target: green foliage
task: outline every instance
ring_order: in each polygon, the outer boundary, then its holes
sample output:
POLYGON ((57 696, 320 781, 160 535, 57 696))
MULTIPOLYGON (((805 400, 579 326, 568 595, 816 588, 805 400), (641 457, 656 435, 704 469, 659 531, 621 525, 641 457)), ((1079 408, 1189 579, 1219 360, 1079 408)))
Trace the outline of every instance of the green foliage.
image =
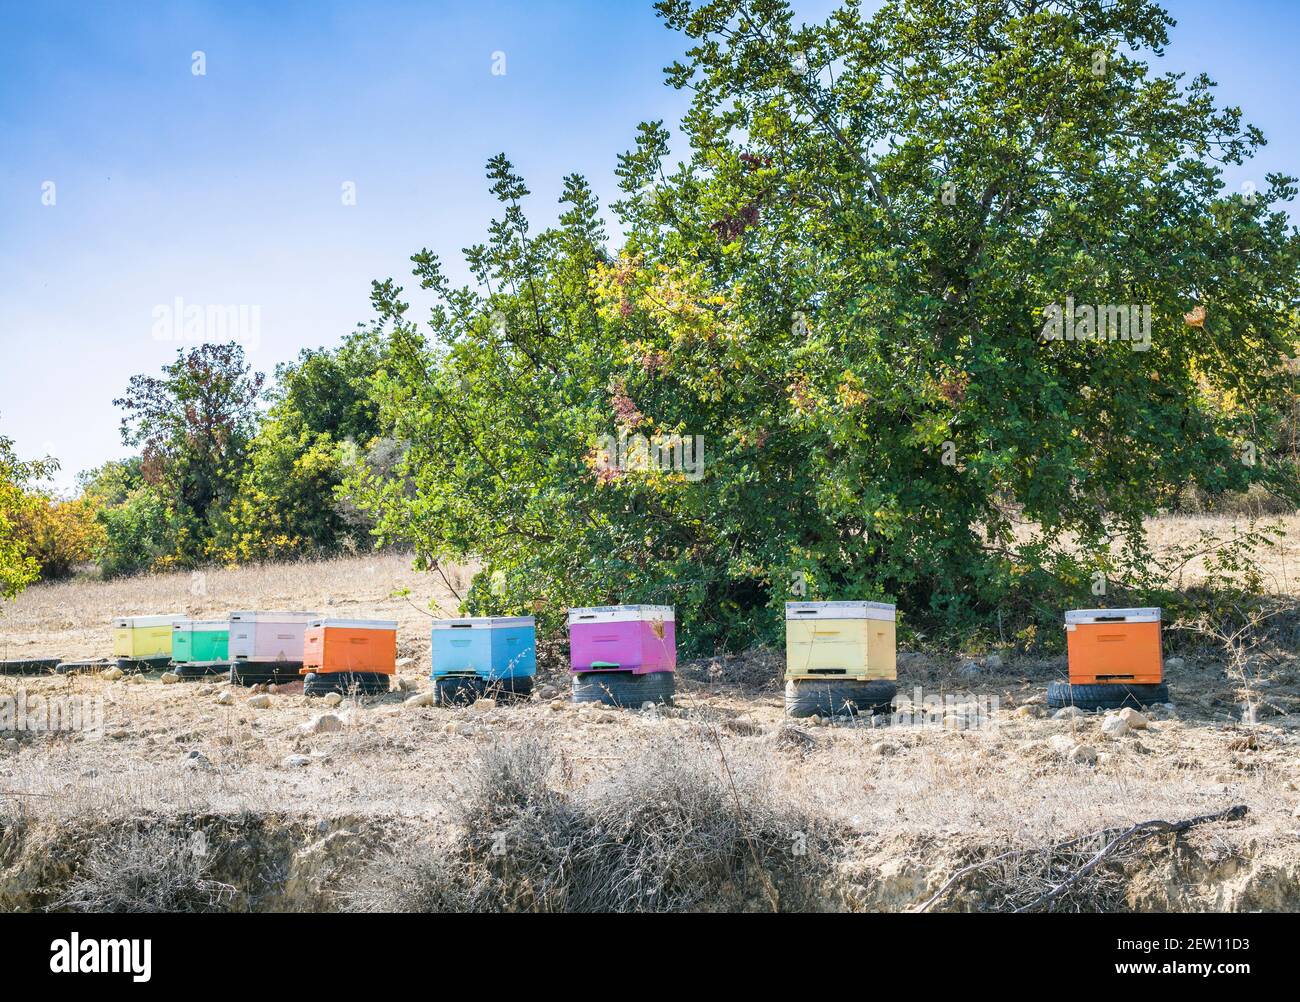
POLYGON ((383 364, 383 345, 376 332, 360 329, 345 339, 342 345, 335 350, 319 349, 302 351, 295 363, 277 367, 276 387, 272 394, 273 410, 294 426, 294 430, 328 435, 337 442, 350 441, 363 446, 379 435, 377 407, 370 394, 370 379, 383 364))
MULTIPOLYGON (((192 563, 204 558, 213 523, 233 495, 244 452, 256 426, 256 404, 260 398, 264 377, 245 364, 242 349, 236 344, 205 344, 178 352, 178 360, 164 367, 162 377, 132 376, 126 396, 113 402, 126 411, 121 428, 124 444, 142 447, 141 468, 144 480, 166 504, 177 562, 192 563)), ((149 509, 153 502, 139 502, 149 509)))
POLYGON ((272 406, 249 447, 236 494, 222 516, 209 552, 225 563, 333 553, 350 542, 357 527, 339 489, 356 454, 378 436, 377 408, 370 396, 370 380, 382 365, 382 345, 374 332, 357 331, 336 350, 304 350, 295 364, 279 367, 272 406))
POLYGON ((283 420, 272 416, 266 421, 252 445, 238 492, 224 515, 211 552, 220 560, 231 563, 273 559, 308 553, 317 554, 333 550, 346 529, 333 504, 334 491, 342 479, 342 451, 327 433, 314 434, 304 429, 294 433, 287 429, 283 420))
POLYGON ((40 563, 31 551, 29 535, 24 530, 43 512, 44 498, 30 492, 31 484, 48 476, 58 469, 57 463, 48 459, 26 462, 19 459, 14 452, 12 439, 0 435, 0 599, 11 599, 40 576, 40 563))
POLYGON ((104 577, 109 578, 165 568, 175 562, 177 547, 174 519, 163 498, 151 485, 140 483, 129 490, 120 504, 100 509, 97 516, 104 530, 103 538, 95 554, 104 577))
POLYGON ((695 94, 681 130, 690 149, 674 168, 666 164, 668 135, 660 123, 642 124, 636 148, 619 160, 624 251, 611 260, 595 200, 582 178, 567 178, 559 225, 534 235, 521 207, 528 190, 503 155, 488 162, 488 179, 503 208, 485 243, 465 252, 477 287, 452 289, 430 251, 412 257, 421 289, 434 297, 426 337, 393 281, 376 282, 372 296, 391 354, 374 382, 383 427, 406 446, 401 480, 360 472, 350 487, 375 511, 382 537, 413 542, 423 565, 477 556, 484 564, 467 602, 475 612, 613 601, 675 602, 688 652, 776 636, 779 604, 799 590, 811 598, 888 598, 936 629, 967 629, 1005 614, 1021 633, 1073 601, 1093 602, 1098 574, 1116 591, 1151 589, 1142 524, 1190 486, 1213 493, 1247 488, 1271 467, 1240 460, 1247 441, 1267 456, 1288 397, 1284 361, 1296 352, 1300 238, 1279 206, 1296 195, 1295 179, 1270 175, 1253 198, 1223 193, 1222 164, 1242 164, 1264 140, 1236 109, 1215 107, 1208 78, 1160 74, 1142 58, 1165 47, 1170 19, 1151 3, 886 2, 871 18, 850 2, 820 24, 796 27, 783 0, 663 0, 660 14, 693 45, 668 81, 695 94), (1077 303, 1151 305, 1150 350, 1122 342, 1039 341, 1047 308, 1071 297, 1077 303), (706 477, 597 468, 598 436, 620 432, 706 436, 706 477))

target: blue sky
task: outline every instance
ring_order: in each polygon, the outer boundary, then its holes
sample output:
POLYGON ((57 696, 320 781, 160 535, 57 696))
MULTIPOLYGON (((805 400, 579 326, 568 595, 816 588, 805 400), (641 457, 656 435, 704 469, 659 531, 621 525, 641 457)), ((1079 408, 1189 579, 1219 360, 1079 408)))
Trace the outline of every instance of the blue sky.
MULTIPOLYGON (((161 304, 246 304, 260 308, 259 343, 249 358, 266 373, 304 348, 334 344, 368 314, 370 280, 391 276, 410 287, 408 255, 425 245, 457 264, 460 248, 481 240, 495 207, 482 176, 485 160, 505 150, 534 190, 529 212, 538 225, 551 221, 563 174, 583 172, 606 203, 614 196, 615 155, 631 145, 638 121, 655 118, 676 122, 686 98, 662 85, 661 68, 680 55, 682 39, 662 27, 647 0, 427 0, 421 3, 3 3, 0 40, 0 434, 14 438, 23 457, 53 453, 65 467, 54 483, 66 491, 78 471, 125 454, 112 402, 135 372, 153 372, 175 357, 176 344, 157 338, 155 307, 161 304), (205 53, 206 75, 190 70, 194 50, 205 53), (343 182, 355 183, 356 205, 343 205, 343 182), (41 204, 46 181, 54 182, 55 205, 41 204), (491 72, 496 52, 505 53, 505 75, 491 72)), ((1219 102, 1239 105, 1271 141, 1260 159, 1228 179, 1234 187, 1274 170, 1300 174, 1300 75, 1293 43, 1300 34, 1300 5, 1291 0, 1169 0, 1166 5, 1178 22, 1164 64, 1173 70, 1206 71, 1220 83, 1219 102)), ((812 19, 834 6, 832 0, 803 0, 795 8, 812 19)))

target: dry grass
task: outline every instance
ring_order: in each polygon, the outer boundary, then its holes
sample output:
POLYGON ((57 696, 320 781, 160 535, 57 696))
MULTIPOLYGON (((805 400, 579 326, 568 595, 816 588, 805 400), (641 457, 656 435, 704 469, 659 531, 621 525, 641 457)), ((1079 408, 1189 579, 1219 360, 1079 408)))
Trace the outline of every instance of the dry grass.
POLYGON ((469 768, 470 787, 458 805, 451 839, 424 841, 380 853, 347 896, 351 907, 373 911, 471 911, 620 912, 649 911, 810 909, 831 898, 822 887, 831 869, 818 820, 774 799, 767 785, 758 781, 756 761, 730 771, 703 742, 650 740, 641 757, 616 774, 571 794, 559 781, 563 760, 542 740, 529 738, 490 745, 469 768))
MULTIPOLYGON (((426 635, 430 607, 454 616, 459 601, 439 577, 414 571, 408 555, 389 553, 320 562, 314 561, 155 575, 109 581, 77 580, 35 586, 0 608, 0 658, 56 656, 70 660, 106 656, 111 644, 109 622, 112 617, 177 612, 196 618, 221 618, 234 609, 286 609, 398 620, 400 637, 408 641, 426 635), (409 598, 394 597, 394 593, 410 590, 409 598)), ((463 595, 471 575, 461 568, 447 574, 451 587, 463 595)))
MULTIPOLYGON (((1178 715, 1119 739, 1102 737, 1099 719, 1054 720, 1041 713, 1045 683, 1062 671, 1056 661, 1016 659, 970 683, 956 676, 957 661, 914 657, 901 672, 900 688, 939 692, 972 688, 1002 702, 996 726, 978 732, 892 726, 788 726, 767 653, 680 672, 678 709, 657 713, 587 710, 539 701, 493 707, 411 708, 400 692, 340 706, 343 730, 310 735, 301 728, 323 709, 292 688, 274 695, 270 709, 251 710, 241 689, 230 707, 216 704, 222 686, 110 683, 95 677, 0 679, 0 693, 102 696, 106 722, 102 734, 20 735, 16 747, 0 742, 0 907, 31 907, 33 879, 4 845, 4 828, 58 832, 86 820, 134 828, 139 817, 292 817, 303 830, 377 827, 385 833, 350 849, 358 867, 375 857, 377 869, 310 879, 325 888, 284 890, 279 907, 316 907, 319 901, 393 907, 636 907, 769 907, 769 880, 786 908, 803 894, 787 841, 795 824, 834 835, 815 907, 908 908, 925 899, 958 867, 1017 845, 1034 846, 1154 818, 1179 819, 1245 803, 1247 819, 1190 833, 1176 855, 1165 842, 1145 851, 1139 874, 1105 873, 1077 906, 1173 908, 1296 908, 1300 901, 1300 821, 1291 815, 1300 801, 1300 663, 1291 649, 1273 644, 1252 653, 1249 695, 1223 658, 1205 651, 1168 670, 1178 715), (561 864, 595 833, 614 849, 584 862, 614 897, 600 898, 561 864), (527 885, 493 884, 490 840, 503 832, 527 885), (1061 747, 1079 741, 1101 754, 1094 767, 1070 764, 1061 747), (488 896, 464 898, 467 873, 483 876, 488 896), (1250 694, 1258 701, 1258 723, 1242 723, 1241 707, 1250 694), (718 860, 734 867, 739 884, 724 886, 718 860), (282 765, 289 755, 308 756, 306 768, 282 765), (203 755, 207 768, 183 764, 191 751, 203 755), (705 900, 690 896, 692 886, 712 888, 705 900)), ((189 596, 189 576, 36 588, 6 610, 0 642, 25 653, 88 656, 105 653, 108 616, 171 607, 204 616, 237 607, 319 608, 399 619, 406 686, 428 688, 427 617, 390 592, 410 587, 417 605, 437 595, 430 579, 407 569, 405 557, 209 573, 207 596, 189 596)), ((947 908, 989 907, 1011 877, 992 873, 988 887, 952 899, 947 908)), ((1297 580, 1287 556, 1300 540, 1296 522, 1273 575, 1280 584, 1297 580)), ((1156 526, 1161 538, 1193 540, 1198 520, 1156 526)), ((318 871, 317 849, 304 842, 293 866, 318 871)))
POLYGON ((127 828, 114 829, 97 839, 54 905, 61 910, 84 912, 143 913, 178 913, 219 911, 234 898, 235 888, 212 878, 213 856, 201 831, 188 838, 160 825, 143 831, 127 828))
MULTIPOLYGON (((1275 545, 1258 551, 1255 564, 1265 589, 1272 594, 1294 596, 1300 593, 1300 514, 1264 515, 1254 520, 1255 527, 1280 526, 1283 534, 1275 545)), ((1210 533, 1224 539, 1249 531, 1251 520, 1242 516, 1173 516, 1154 519, 1147 524, 1149 542, 1154 553, 1167 553, 1177 548, 1193 548, 1203 533, 1210 533)), ((1213 582, 1207 573, 1205 556, 1199 556, 1189 562, 1169 584, 1176 588, 1189 588, 1213 582)))

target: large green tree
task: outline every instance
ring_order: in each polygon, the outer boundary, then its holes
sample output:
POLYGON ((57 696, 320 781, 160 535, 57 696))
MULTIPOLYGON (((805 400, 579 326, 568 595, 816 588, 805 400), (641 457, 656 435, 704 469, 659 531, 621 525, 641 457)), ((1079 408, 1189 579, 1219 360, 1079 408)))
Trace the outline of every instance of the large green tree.
POLYGON ((173 523, 174 555, 184 563, 204 559, 215 521, 233 496, 247 446, 257 426, 257 406, 265 379, 245 362, 243 351, 237 344, 206 344, 178 351, 177 360, 163 367, 162 376, 133 375, 125 395, 113 402, 126 412, 120 424, 123 443, 141 449, 141 469, 145 481, 164 502, 173 523))
POLYGON ((470 604, 506 609, 539 595, 555 605, 590 600, 673 601, 686 608, 688 647, 738 642, 775 628, 777 603, 789 597, 890 597, 937 622, 964 624, 1019 603, 1044 615, 1103 575, 1112 589, 1145 586, 1142 522, 1191 485, 1212 493, 1278 477, 1270 437, 1290 387, 1284 362, 1296 352, 1300 238, 1280 206, 1296 196, 1295 179, 1270 174, 1242 191, 1224 191, 1224 165, 1245 163, 1264 140, 1235 109, 1216 106, 1210 80, 1158 72, 1171 18, 1143 0, 914 0, 886 3, 870 17, 850 1, 820 24, 797 26, 784 0, 662 0, 658 11, 690 44, 668 81, 694 95, 680 129, 688 148, 674 165, 662 123, 643 123, 635 148, 620 159, 624 251, 609 261, 593 198, 580 179, 569 179, 560 226, 532 235, 520 204, 528 191, 502 157, 488 171, 504 210, 487 243, 468 252, 478 288, 451 290, 432 254, 416 254, 416 276, 437 298, 426 340, 393 282, 377 283, 374 300, 392 336, 394 367, 377 382, 385 418, 405 442, 415 498, 371 478, 369 492, 387 533, 412 539, 427 562, 475 554, 486 562, 470 604), (705 436, 705 478, 594 468, 589 455, 598 435, 620 431, 705 436), (1065 306, 1134 308, 1151 323, 1137 340, 1043 340, 1065 306))

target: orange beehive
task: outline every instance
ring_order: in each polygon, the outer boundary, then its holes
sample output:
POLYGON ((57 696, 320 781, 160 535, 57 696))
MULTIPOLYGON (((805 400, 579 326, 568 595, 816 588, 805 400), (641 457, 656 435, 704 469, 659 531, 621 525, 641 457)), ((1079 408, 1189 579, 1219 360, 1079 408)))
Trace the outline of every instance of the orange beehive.
POLYGON ((302 674, 316 673, 321 674, 348 672, 360 672, 389 675, 395 675, 397 622, 391 621, 323 619, 311 622, 305 632, 302 674))
POLYGON ((1162 680, 1161 610, 1157 608, 1097 609, 1068 611, 1065 616, 1070 684, 1159 684, 1162 680))

